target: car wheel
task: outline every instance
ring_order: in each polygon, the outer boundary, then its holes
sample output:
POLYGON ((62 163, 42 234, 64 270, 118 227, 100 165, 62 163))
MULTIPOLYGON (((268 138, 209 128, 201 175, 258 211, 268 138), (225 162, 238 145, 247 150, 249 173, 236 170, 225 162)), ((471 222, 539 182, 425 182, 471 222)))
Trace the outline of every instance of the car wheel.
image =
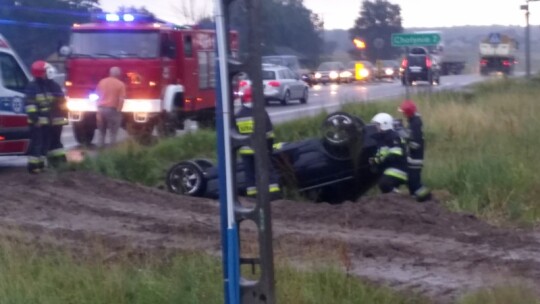
POLYGON ((335 112, 327 116, 323 122, 322 128, 323 138, 328 145, 335 146, 347 146, 358 139, 362 138, 364 124, 361 119, 344 112, 335 112))
POLYGON ((183 195, 196 196, 202 196, 206 189, 206 181, 203 172, 197 163, 190 161, 183 161, 171 167, 167 173, 166 180, 167 188, 170 192, 183 195))
POLYGON ((308 102, 309 94, 309 92, 307 88, 305 88, 303 94, 302 98, 300 99, 300 103, 305 104, 308 102))
POLYGON ((290 92, 287 90, 285 93, 285 94, 282 100, 281 99, 281 104, 284 106, 288 105, 290 100, 290 92))

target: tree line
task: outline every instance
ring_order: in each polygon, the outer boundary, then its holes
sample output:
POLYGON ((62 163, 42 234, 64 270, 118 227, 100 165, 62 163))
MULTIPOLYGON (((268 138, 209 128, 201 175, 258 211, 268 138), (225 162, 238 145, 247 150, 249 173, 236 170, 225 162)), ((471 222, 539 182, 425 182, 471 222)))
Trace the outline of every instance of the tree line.
MULTIPOLYGON (((0 31, 10 42, 27 64, 35 60, 46 58, 57 50, 60 45, 68 43, 71 24, 90 21, 92 12, 100 11, 99 0, 0 0, 0 31)), ((324 24, 320 17, 304 6, 303 0, 263 0, 261 25, 262 29, 263 53, 268 55, 289 53, 300 56, 303 61, 311 66, 315 66, 328 47, 323 40, 324 24)), ((400 51, 390 46, 390 34, 403 31, 401 24, 400 7, 385 0, 363 0, 358 19, 350 21, 353 26, 349 31, 351 39, 358 38, 365 39, 367 46, 365 50, 354 49, 352 42, 350 54, 354 58, 366 57, 372 60, 379 58, 388 58, 396 56, 400 51), (382 46, 375 48, 373 42, 377 39, 382 40, 382 46)), ((247 21, 245 0, 236 0, 230 7, 232 29, 236 30, 240 33, 241 51, 246 45, 247 21)), ((200 27, 213 28, 212 16, 206 16, 197 22, 200 27)))

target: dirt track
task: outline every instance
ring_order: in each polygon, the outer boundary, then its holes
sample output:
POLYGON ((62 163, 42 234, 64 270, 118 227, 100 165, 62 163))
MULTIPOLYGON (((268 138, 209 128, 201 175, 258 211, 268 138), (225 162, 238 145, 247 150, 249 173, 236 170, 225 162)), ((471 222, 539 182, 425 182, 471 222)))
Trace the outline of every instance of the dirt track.
MULTIPOLYGON (((506 230, 490 226, 469 215, 451 213, 435 203, 418 204, 401 195, 394 194, 336 206, 280 201, 273 203, 273 220, 276 258, 293 260, 324 258, 342 266, 344 271, 403 290, 413 291, 432 298, 438 303, 447 303, 465 291, 495 284, 518 281, 540 286, 540 238, 533 232, 506 230)), ((51 173, 39 176, 29 176, 21 169, 0 169, 0 234, 32 241, 81 248, 90 247, 95 239, 103 242, 113 251, 127 246, 144 249, 202 250, 214 254, 220 253, 218 204, 214 201, 177 196, 161 191, 81 172, 71 172, 58 175, 51 173)))

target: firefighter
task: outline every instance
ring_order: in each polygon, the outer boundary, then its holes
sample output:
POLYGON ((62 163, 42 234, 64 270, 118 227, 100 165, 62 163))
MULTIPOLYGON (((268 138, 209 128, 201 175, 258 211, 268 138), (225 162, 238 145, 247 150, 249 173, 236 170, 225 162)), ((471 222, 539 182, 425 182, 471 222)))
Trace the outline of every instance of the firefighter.
MULTIPOLYGON (((254 121, 252 105, 252 97, 251 88, 247 88, 243 93, 241 100, 241 107, 235 114, 235 120, 237 129, 239 133, 245 135, 254 133, 254 121)), ((239 150, 244 167, 246 182, 246 195, 250 197, 255 197, 257 194, 256 181, 256 173, 254 151, 252 147, 246 146, 242 146, 239 150)), ((274 138, 273 125, 267 112, 265 110, 266 120, 266 128, 267 148, 270 155, 270 167, 269 188, 270 198, 272 201, 281 197, 281 190, 279 184, 279 178, 273 165, 271 155, 273 148, 273 142, 274 138)))
POLYGON ((411 100, 404 100, 397 110, 404 115, 408 122, 408 136, 407 141, 408 155, 407 159, 408 169, 408 183, 410 194, 414 196, 419 201, 425 201, 431 199, 431 191, 421 183, 421 172, 423 167, 424 153, 424 141, 422 128, 423 124, 420 114, 418 113, 416 104, 411 100))
POLYGON ((68 113, 64 94, 60 86, 51 79, 55 69, 47 62, 40 60, 34 62, 31 67, 31 72, 35 79, 27 85, 26 90, 25 110, 28 116, 28 121, 31 131, 31 146, 29 151, 28 166, 29 173, 37 173, 42 172, 45 168, 45 160, 52 167, 57 167, 61 164, 66 162, 66 156, 61 139, 62 127, 68 123, 67 117, 68 113))
POLYGON ((379 113, 372 118, 371 122, 376 124, 379 132, 374 135, 374 139, 377 141, 378 147, 376 155, 369 159, 369 163, 382 173, 381 177, 378 184, 382 193, 388 193, 396 190, 402 185, 406 184, 408 179, 406 154, 404 142, 394 129, 394 123, 393 118, 390 114, 384 113, 379 113))

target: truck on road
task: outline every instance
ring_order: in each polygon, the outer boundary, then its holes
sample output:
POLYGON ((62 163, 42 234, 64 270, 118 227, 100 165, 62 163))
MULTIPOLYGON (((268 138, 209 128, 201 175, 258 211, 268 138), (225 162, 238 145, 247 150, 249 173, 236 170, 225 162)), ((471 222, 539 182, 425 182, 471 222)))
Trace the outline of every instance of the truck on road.
MULTIPOLYGON (((67 77, 65 83, 69 119, 72 123, 76 142, 85 145, 92 143, 96 126, 97 96, 94 91, 99 81, 107 76, 110 68, 117 65, 122 71, 122 76, 127 89, 127 95, 122 109, 123 119, 123 126, 130 135, 137 139, 149 138, 156 127, 161 135, 170 135, 183 127, 184 119, 191 119, 209 125, 214 123, 216 102, 215 97, 215 32, 167 23, 148 16, 137 14, 102 14, 96 16, 94 22, 83 24, 73 24, 70 45, 62 48, 61 52, 67 57, 66 64, 67 77)), ((231 32, 231 51, 234 56, 238 50, 238 38, 236 32, 231 32)))
POLYGON ((439 43, 435 45, 422 46, 428 50, 435 64, 439 67, 441 75, 457 75, 462 73, 465 68, 467 59, 465 56, 460 53, 460 51, 454 48, 446 46, 443 33, 440 31, 417 31, 416 34, 435 34, 439 35, 440 39, 439 43))
POLYGON ((480 67, 480 75, 487 75, 494 72, 498 72, 507 75, 512 75, 516 61, 515 57, 518 49, 518 45, 515 39, 511 38, 510 36, 497 33, 490 33, 487 37, 480 41, 479 45, 480 67))

